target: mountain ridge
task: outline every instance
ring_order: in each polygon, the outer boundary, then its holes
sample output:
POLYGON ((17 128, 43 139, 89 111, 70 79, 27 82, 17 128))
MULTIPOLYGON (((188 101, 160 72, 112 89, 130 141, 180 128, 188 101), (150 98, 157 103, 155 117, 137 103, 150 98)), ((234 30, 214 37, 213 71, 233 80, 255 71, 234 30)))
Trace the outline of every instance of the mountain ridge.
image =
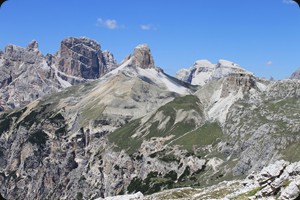
MULTIPOLYGON (((141 192, 146 196, 166 189, 190 187, 207 187, 248 177, 254 171, 259 172, 265 167, 282 159, 292 163, 300 160, 299 154, 293 153, 299 151, 300 115, 300 80, 269 81, 256 77, 250 73, 246 73, 237 66, 233 66, 237 71, 228 74, 228 67, 233 67, 231 62, 221 61, 216 78, 208 79, 204 85, 193 86, 166 74, 159 68, 155 66, 149 47, 141 44, 116 68, 91 81, 74 76, 74 72, 54 70, 56 58, 48 55, 46 60, 35 60, 30 66, 37 62, 40 66, 53 66, 37 68, 47 71, 55 84, 60 85, 60 91, 46 94, 30 103, 8 111, 0 112, 0 178, 1 184, 0 193, 8 199, 19 197, 27 199, 91 199, 115 196, 119 194, 141 192)), ((39 53, 36 49, 38 43, 32 42, 29 51, 22 49, 15 55, 24 55, 31 59, 39 53)), ((262 192, 261 197, 273 196, 273 192, 266 194, 262 192)), ((9 60, 15 68, 19 64, 9 60)), ((99 56, 93 49, 91 55, 99 56)), ((77 51, 67 53, 77 56, 77 51)), ((29 77, 34 77, 34 73, 27 73, 29 77)), ((12 56, 15 60, 21 56, 12 56)), ((277 194, 287 195, 283 191, 277 194)), ((109 55, 106 60, 113 60, 109 55)))

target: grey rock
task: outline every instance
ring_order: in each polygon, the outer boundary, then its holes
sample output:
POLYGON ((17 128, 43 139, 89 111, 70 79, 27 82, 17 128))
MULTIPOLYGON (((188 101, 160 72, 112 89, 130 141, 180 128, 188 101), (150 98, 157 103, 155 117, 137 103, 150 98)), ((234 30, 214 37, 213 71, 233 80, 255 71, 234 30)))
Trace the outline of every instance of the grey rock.
POLYGON ((206 60, 199 60, 195 62, 193 66, 188 69, 183 69, 179 70, 176 74, 176 76, 178 79, 183 81, 194 85, 198 85, 202 86, 206 84, 208 81, 213 80, 218 80, 222 78, 226 77, 230 75, 251 76, 254 74, 244 69, 237 64, 229 61, 223 60, 219 60, 217 64, 213 64, 210 62, 206 60))
POLYGON ((132 65, 138 67, 145 69, 152 68, 154 68, 154 60, 153 60, 151 52, 149 48, 146 44, 142 44, 144 45, 138 45, 134 50, 134 52, 132 56, 133 60, 132 61, 132 65))
POLYGON ((118 67, 116 60, 114 58, 113 54, 111 52, 107 51, 103 51, 102 54, 103 58, 102 60, 104 64, 107 68, 107 69, 106 73, 115 69, 118 67))
POLYGON ((96 79, 114 69, 118 66, 112 54, 106 51, 103 54, 98 43, 92 40, 85 38, 67 38, 61 42, 61 48, 56 55, 48 54, 44 57, 38 48, 38 42, 34 40, 28 44, 26 48, 19 47, 15 45, 9 45, 5 47, 5 52, 0 51, 0 111, 16 108, 27 104, 39 98, 59 91, 66 87, 86 82, 89 79, 96 79))
POLYGON ((9 45, 5 48, 5 52, 2 61, 2 66, 0 60, 0 100, 1 104, 4 109, 10 109, 25 105, 42 96, 55 92, 59 91, 61 87, 55 76, 52 76, 52 72, 50 67, 45 63, 44 58, 37 48, 37 42, 34 41, 28 45, 27 49, 13 45, 9 45))
POLYGON ((107 66, 103 63, 101 47, 96 41, 84 37, 78 38, 71 37, 65 39, 61 42, 61 46, 59 51, 57 52, 56 57, 57 58, 56 62, 59 70, 65 74, 86 79, 95 79, 100 77, 104 75, 108 71, 107 66))
POLYGON ((290 183, 282 192, 279 198, 279 200, 291 200, 295 199, 300 196, 300 192, 299 187, 296 183, 296 181, 295 183, 294 181, 290 183))
POLYGON ((32 42, 31 41, 27 47, 27 50, 30 51, 38 51, 38 42, 34 40, 32 42))
POLYGON ((290 79, 295 79, 300 80, 300 68, 298 68, 290 77, 290 79))

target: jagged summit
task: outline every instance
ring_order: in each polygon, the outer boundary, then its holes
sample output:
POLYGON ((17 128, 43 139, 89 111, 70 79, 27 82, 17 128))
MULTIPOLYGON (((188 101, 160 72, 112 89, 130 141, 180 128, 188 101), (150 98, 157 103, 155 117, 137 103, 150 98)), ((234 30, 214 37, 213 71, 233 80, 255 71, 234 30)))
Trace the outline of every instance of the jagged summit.
POLYGON ((126 57, 121 63, 119 67, 113 70, 103 77, 103 79, 107 79, 120 73, 133 78, 140 78, 143 82, 147 82, 150 84, 156 85, 164 90, 175 93, 183 95, 189 94, 192 92, 187 85, 181 81, 171 77, 164 73, 162 69, 155 67, 153 58, 150 49, 147 44, 143 44, 138 46, 134 49, 134 53, 126 57))
POLYGON ((225 59, 221 59, 216 63, 218 64, 212 64, 210 61, 206 60, 199 60, 195 62, 193 66, 188 69, 182 69, 177 72, 176 75, 177 78, 193 85, 199 85, 203 86, 205 84, 210 80, 219 79, 227 76, 231 74, 245 74, 252 75, 254 74, 244 69, 239 65, 230 61, 224 60, 225 59))
POLYGON ((290 79, 295 79, 300 80, 300 68, 299 68, 291 75, 290 79))
POLYGON ((145 69, 150 68, 154 68, 154 61, 152 56, 151 51, 147 44, 142 44, 135 47, 134 52, 132 56, 132 64, 137 67, 139 67, 145 69))
POLYGON ((61 42, 61 46, 59 50, 56 55, 57 59, 57 66, 59 70, 69 75, 70 75, 87 79, 95 79, 101 77, 109 71, 111 71, 104 62, 111 60, 111 63, 107 64, 112 68, 116 68, 116 64, 114 59, 105 59, 102 53, 100 44, 93 40, 83 37, 77 38, 71 37, 65 39, 61 42))
POLYGON ((30 42, 27 47, 27 50, 32 51, 38 51, 38 42, 35 40, 34 40, 30 42))
POLYGON ((113 55, 109 51, 102 52, 100 44, 93 40, 83 37, 76 38, 74 37, 65 38, 61 43, 61 47, 55 55, 48 54, 45 56, 38 50, 38 42, 35 40, 31 41, 26 48, 10 44, 6 46, 4 52, 0 51, 0 110, 10 109, 26 105, 36 99, 55 92, 59 91, 64 88, 80 83, 88 81, 90 79, 96 79, 118 67, 113 55))

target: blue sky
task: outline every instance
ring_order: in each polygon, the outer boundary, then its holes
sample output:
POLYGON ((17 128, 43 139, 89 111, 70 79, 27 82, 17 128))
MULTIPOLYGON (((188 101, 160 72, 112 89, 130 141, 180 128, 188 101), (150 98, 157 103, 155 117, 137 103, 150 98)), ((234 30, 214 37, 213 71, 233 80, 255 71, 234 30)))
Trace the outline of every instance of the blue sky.
POLYGON ((156 65, 162 68, 172 76, 181 68, 186 68, 193 65, 194 61, 201 59, 207 59, 214 63, 221 59, 226 59, 237 63, 261 77, 280 79, 286 78, 300 66, 300 8, 289 0, 252 0, 246 1, 236 0, 112 0, 9 0, 0 7, 0 49, 4 50, 5 46, 10 43, 25 47, 33 39, 38 40, 40 49, 44 53, 54 53, 58 50, 61 40, 70 36, 86 36, 99 42, 103 50, 107 49, 113 53, 118 62, 133 51, 134 47, 142 43, 146 43, 150 46, 156 65))

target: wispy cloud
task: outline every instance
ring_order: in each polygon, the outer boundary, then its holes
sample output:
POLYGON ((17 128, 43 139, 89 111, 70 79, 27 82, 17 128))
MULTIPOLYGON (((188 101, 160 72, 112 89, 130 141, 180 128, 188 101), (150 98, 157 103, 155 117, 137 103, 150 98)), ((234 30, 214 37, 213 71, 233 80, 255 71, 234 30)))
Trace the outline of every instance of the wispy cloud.
POLYGON ((283 3, 288 4, 294 4, 297 3, 292 0, 282 0, 283 3))
POLYGON ((119 28, 119 26, 116 20, 114 19, 106 19, 98 18, 97 21, 97 26, 101 26, 112 30, 119 28))
POLYGON ((140 27, 141 29, 146 31, 153 30, 157 30, 157 29, 154 25, 150 24, 144 24, 140 25, 140 27))
POLYGON ((268 66, 272 65, 274 63, 271 61, 269 61, 265 64, 268 66))

